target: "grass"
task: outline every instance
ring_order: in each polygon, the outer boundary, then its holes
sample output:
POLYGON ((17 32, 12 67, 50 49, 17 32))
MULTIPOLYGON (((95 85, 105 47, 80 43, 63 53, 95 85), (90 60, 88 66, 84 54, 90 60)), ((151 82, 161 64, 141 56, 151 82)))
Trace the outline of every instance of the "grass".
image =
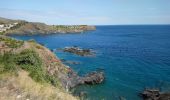
MULTIPOLYGON (((6 52, 0 53, 0 100, 14 100, 19 99, 16 97, 20 96, 19 100, 20 99, 25 100, 29 99, 32 100, 75 100, 79 98, 74 97, 68 93, 66 93, 62 87, 60 82, 57 77, 54 76, 49 74, 46 69, 45 65, 44 60, 40 52, 40 51, 44 52, 41 50, 45 48, 41 47, 41 45, 32 45, 36 41, 29 41, 29 43, 32 43, 30 48, 32 48, 33 49, 28 49, 24 48, 21 52, 12 52, 7 50, 6 52)), ((24 42, 12 39, 5 37, 0 37, 0 41, 5 47, 16 48, 22 46, 24 42)))
POLYGON ((19 69, 22 69, 29 72, 29 76, 34 80, 37 82, 44 83, 49 83, 55 86, 59 86, 60 83, 59 82, 57 78, 53 76, 48 75, 48 74, 45 70, 42 64, 42 61, 38 54, 33 50, 31 49, 25 49, 27 50, 23 50, 21 53, 17 54, 13 54, 9 52, 7 52, 2 55, 0 55, 0 73, 6 73, 8 72, 17 73, 19 69))
POLYGON ((0 35, 3 35, 4 33, 5 32, 0 32, 0 35))
POLYGON ((39 82, 43 82, 46 80, 44 79, 45 75, 44 73, 45 73, 42 67, 42 63, 40 58, 39 57, 37 53, 32 50, 28 49, 27 49, 23 51, 18 55, 17 54, 17 58, 15 62, 15 63, 21 67, 22 69, 27 70, 30 74, 30 75, 34 80, 39 82))
POLYGON ((11 72, 16 72, 17 71, 17 67, 14 61, 15 57, 16 56, 8 52, 7 52, 5 53, 3 54, 5 55, 0 55, 0 66, 1 64, 0 69, 0 73, 11 72))
POLYGON ((17 48, 23 45, 24 41, 14 40, 16 39, 8 38, 0 37, 0 41, 3 41, 5 44, 6 45, 11 48, 17 48))
POLYGON ((78 25, 68 26, 62 25, 58 25, 53 27, 56 28, 58 30, 74 30, 74 29, 78 30, 83 29, 81 28, 88 26, 86 25, 78 25))
POLYGON ((60 89, 54 87, 49 84, 41 84, 36 82, 30 78, 28 72, 24 71, 25 70, 21 70, 18 72, 18 76, 11 76, 11 75, 7 73, 8 74, 0 74, 0 81, 1 85, 0 90, 0 100, 28 100, 26 99, 33 100, 77 100, 77 98, 72 96, 71 94, 67 93, 60 89), (17 99, 18 95, 22 96, 19 99, 18 97, 17 99))

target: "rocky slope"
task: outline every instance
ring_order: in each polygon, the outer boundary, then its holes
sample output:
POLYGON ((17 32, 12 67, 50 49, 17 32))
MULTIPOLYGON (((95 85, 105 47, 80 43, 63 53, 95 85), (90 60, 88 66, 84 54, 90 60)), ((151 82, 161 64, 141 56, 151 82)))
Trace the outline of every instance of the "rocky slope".
POLYGON ((142 92, 144 93, 141 93, 141 98, 142 96, 143 100, 170 100, 170 93, 168 92, 161 92, 157 89, 147 89, 142 92))
POLYGON ((69 70, 69 68, 62 64, 58 58, 51 52, 46 48, 38 44, 33 41, 21 41, 9 38, 9 37, 4 36, 0 36, 0 100, 14 100, 17 98, 20 100, 26 99, 37 100, 54 100, 52 99, 61 100, 76 100, 77 98, 71 95, 65 91, 65 88, 63 88, 63 84, 61 80, 63 77, 67 77, 67 74, 69 70))
MULTIPOLYGON (((0 94, 7 95, 1 97, 5 98, 9 98, 5 96, 9 95, 7 94, 14 94, 8 99, 18 96, 22 95, 25 99, 29 94, 30 98, 37 98, 32 100, 38 100, 36 99, 43 100, 40 98, 44 98, 40 90, 36 91, 40 91, 35 95, 34 94, 35 90, 31 90, 37 85, 30 86, 30 84, 36 84, 36 82, 39 84, 38 87, 39 90, 42 85, 43 88, 45 83, 46 84, 47 84, 50 91, 56 93, 54 90, 56 90, 52 88, 56 88, 58 91, 57 93, 61 93, 63 95, 67 95, 63 97, 57 96, 61 94, 53 94, 54 98, 59 98, 65 100, 67 100, 67 96, 70 100, 78 99, 63 91, 68 91, 69 89, 82 84, 91 84, 89 85, 97 84, 103 82, 104 78, 104 76, 103 72, 93 72, 82 77, 78 76, 70 67, 65 65, 48 49, 39 44, 37 44, 34 40, 24 41, 16 40, 9 37, 0 35, 0 88, 0 94), (28 89, 32 92, 30 93, 28 93, 30 92, 24 89, 28 89), (28 87, 23 84, 27 84, 28 82, 28 87), (7 89, 7 91, 6 92, 2 89, 7 89), (15 91, 16 88, 19 92, 15 91), (29 81, 23 79, 27 79, 31 81, 29 81), (11 85, 9 85, 5 83, 9 83, 11 85)), ((48 92, 44 92, 46 99, 51 98, 51 96, 48 92)))

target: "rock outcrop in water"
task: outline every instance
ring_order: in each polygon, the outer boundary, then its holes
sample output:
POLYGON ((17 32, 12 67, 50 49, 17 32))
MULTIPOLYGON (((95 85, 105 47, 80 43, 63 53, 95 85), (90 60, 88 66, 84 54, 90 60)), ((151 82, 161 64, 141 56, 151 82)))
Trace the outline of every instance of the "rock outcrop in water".
POLYGON ((99 84, 103 82, 104 78, 104 73, 102 72, 98 72, 94 71, 96 72, 92 72, 86 75, 83 79, 85 84, 90 84, 91 85, 95 84, 99 84))
POLYGON ((86 49, 75 46, 71 46, 73 47, 66 47, 62 50, 65 52, 67 52, 75 54, 81 56, 93 56, 94 54, 90 49, 86 49))
POLYGON ((142 93, 141 94, 141 95, 143 99, 144 100, 170 100, 170 93, 163 93, 158 90, 151 89, 147 89, 142 93))
POLYGON ((62 59, 60 59, 64 64, 75 65, 81 64, 81 62, 68 60, 62 59))
POLYGON ((96 71, 89 73, 86 75, 82 77, 77 75, 75 72, 70 69, 70 71, 67 78, 65 77, 63 81, 64 86, 68 89, 74 88, 75 87, 79 85, 87 84, 90 85, 99 84, 103 82, 105 78, 104 75, 104 73, 102 72, 98 72, 96 71), (68 81, 65 81, 66 80, 68 81))
MULTIPOLYGON (((88 74, 84 76, 80 76, 76 73, 68 66, 64 65, 50 50, 43 46, 31 40, 29 41, 21 41, 5 36, 0 35, 0 77, 3 73, 14 73, 16 74, 21 72, 22 71, 23 71, 29 74, 25 76, 27 77, 33 81, 40 83, 50 84, 50 90, 53 86, 56 89, 64 89, 64 88, 68 90, 78 85, 89 84, 89 85, 98 84, 104 81, 104 73, 102 72, 93 72, 88 74)), ((60 100, 70 100, 71 96, 73 98, 75 98, 66 93, 65 92, 65 96, 69 96, 69 99, 56 95, 55 95, 57 99, 58 98, 64 98, 60 100)), ((47 95, 50 98, 49 94, 45 93, 39 97, 43 97, 47 95)), ((32 98, 35 93, 33 88, 31 95, 32 98)), ((12 84, 16 84, 18 85, 18 80, 16 80, 16 83, 13 82, 12 84)), ((7 98, 8 93, 4 93, 5 97, 6 98, 7 98)), ((0 87, 0 93, 4 89, 0 87)), ((6 87, 5 82, 2 87, 6 87)), ((62 90, 57 90, 63 94, 62 90)), ((22 82, 19 82, 25 84, 23 80, 20 81, 22 82)), ((26 90, 21 90, 27 92, 24 93, 28 94, 27 91, 26 90)), ((43 99, 39 98, 35 100, 41 100, 43 99)), ((19 84, 18 88, 22 87, 19 84)), ((24 84, 24 88, 29 88, 25 86, 24 84)), ((8 76, 10 77, 14 76, 15 77, 15 75, 11 75, 13 76, 8 76)), ((7 78, 7 81, 11 82, 7 78)), ((7 99, 2 99, 2 100, 6 100, 7 99)), ((22 75, 20 75, 21 77, 22 79, 22 75)), ((2 82, 0 79, 0 83, 2 82)), ((54 91, 56 93, 54 94, 58 93, 54 91)), ((17 76, 16 77, 18 79, 17 76)))

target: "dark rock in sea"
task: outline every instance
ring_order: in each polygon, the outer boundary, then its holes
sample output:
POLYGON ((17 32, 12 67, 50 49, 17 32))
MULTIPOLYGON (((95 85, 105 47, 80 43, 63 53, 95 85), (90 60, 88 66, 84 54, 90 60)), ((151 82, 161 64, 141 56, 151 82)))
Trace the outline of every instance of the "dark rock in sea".
POLYGON ((54 52, 54 49, 50 49, 51 52, 54 52))
POLYGON ((95 71, 88 74, 82 77, 78 75, 74 71, 70 69, 70 72, 68 73, 68 77, 62 77, 62 82, 63 86, 67 89, 70 89, 79 85, 87 84, 90 85, 99 84, 103 82, 105 78, 104 75, 104 73, 103 72, 99 72, 95 71))
POLYGON ((76 46, 71 46, 73 47, 66 47, 62 50, 65 52, 67 52, 75 54, 81 56, 93 56, 94 54, 90 49, 86 49, 80 48, 76 46))
POLYGON ((60 59, 63 63, 73 65, 77 65, 82 63, 77 61, 73 61, 62 59, 60 59))
POLYGON ((98 72, 94 71, 96 72, 92 72, 88 74, 84 77, 84 82, 87 84, 98 84, 103 82, 104 78, 104 73, 102 72, 98 72))
POLYGON ((170 100, 170 93, 163 93, 158 90, 152 89, 147 89, 142 93, 141 94, 141 95, 143 99, 144 100, 170 100))
POLYGON ((101 67, 100 69, 100 67, 95 69, 98 71, 104 71, 105 69, 101 67))
POLYGON ((60 59, 60 61, 65 62, 67 60, 63 59, 60 59))

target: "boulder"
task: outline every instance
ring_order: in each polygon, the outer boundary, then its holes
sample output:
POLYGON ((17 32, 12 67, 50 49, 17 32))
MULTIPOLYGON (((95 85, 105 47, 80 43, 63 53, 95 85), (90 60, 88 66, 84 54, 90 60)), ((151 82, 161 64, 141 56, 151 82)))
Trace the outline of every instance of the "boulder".
POLYGON ((80 48, 76 46, 71 46, 73 47, 66 47, 62 50, 65 52, 67 52, 75 54, 81 56, 90 56, 94 55, 90 49, 86 49, 80 48))
POLYGON ((98 72, 94 71, 96 72, 92 72, 88 74, 83 78, 85 79, 83 79, 85 84, 93 84, 91 85, 95 84, 98 84, 103 82, 104 80, 104 73, 102 72, 98 72))
POLYGON ((70 68, 70 72, 69 72, 67 77, 61 77, 61 80, 63 85, 66 89, 70 89, 75 87, 79 85, 87 84, 90 85, 99 84, 103 82, 105 78, 104 75, 104 73, 103 72, 99 72, 95 71, 88 74, 82 77, 82 76, 77 75, 77 73, 76 73, 72 70, 70 68))
POLYGON ((158 90, 154 89, 146 89, 146 91, 145 89, 143 93, 141 93, 141 95, 143 99, 144 100, 170 100, 170 93, 162 93, 158 90))

